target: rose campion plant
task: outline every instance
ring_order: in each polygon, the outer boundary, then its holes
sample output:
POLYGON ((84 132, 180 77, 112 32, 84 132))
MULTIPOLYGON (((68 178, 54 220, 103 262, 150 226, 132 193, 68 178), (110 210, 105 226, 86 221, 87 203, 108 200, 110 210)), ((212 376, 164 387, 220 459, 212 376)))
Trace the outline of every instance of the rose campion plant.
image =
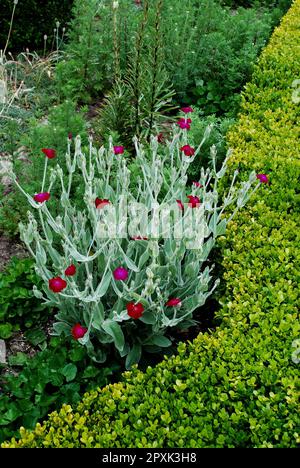
POLYGON ((174 125, 171 140, 161 145, 155 137, 143 145, 134 139, 136 162, 140 168, 139 176, 133 180, 127 157, 116 158, 112 138, 108 148, 95 149, 91 138, 88 155, 82 150, 80 137, 67 141, 66 163, 68 174, 68 184, 59 164, 51 168, 52 160, 46 166, 42 189, 46 188, 52 199, 56 198, 60 214, 54 217, 48 209, 47 196, 43 204, 24 191, 12 173, 15 183, 27 198, 36 215, 29 211, 29 225, 20 224, 21 237, 36 261, 36 271, 44 280, 43 291, 34 288, 34 295, 59 310, 53 327, 55 334, 73 337, 86 347, 96 362, 104 362, 112 344, 125 359, 127 368, 138 362, 144 350, 158 352, 171 345, 170 329, 174 327, 185 329, 195 324, 193 312, 203 305, 218 285, 219 280, 212 281, 212 266, 204 266, 218 236, 224 235, 228 223, 261 184, 254 172, 237 187, 236 182, 238 171, 233 174, 232 183, 223 199, 219 198, 219 184, 226 171, 227 157, 219 172, 216 167, 216 148, 212 147, 213 168, 201 171, 199 183, 189 184, 187 174, 189 166, 197 158, 201 158, 201 148, 206 138, 186 156, 181 148, 188 148, 188 133, 174 125), (77 209, 71 194, 73 174, 80 171, 85 191, 84 198, 85 210, 77 209), (186 222, 187 228, 183 236, 167 229, 174 217, 176 229, 186 222), (128 208, 128 217, 123 219, 113 210, 123 205, 128 208), (161 209, 159 218, 154 213, 157 206, 161 209), (144 215, 139 218, 139 210, 142 205, 144 215), (145 212, 148 223, 143 223, 145 212), (170 214, 165 208, 172 208, 170 214))

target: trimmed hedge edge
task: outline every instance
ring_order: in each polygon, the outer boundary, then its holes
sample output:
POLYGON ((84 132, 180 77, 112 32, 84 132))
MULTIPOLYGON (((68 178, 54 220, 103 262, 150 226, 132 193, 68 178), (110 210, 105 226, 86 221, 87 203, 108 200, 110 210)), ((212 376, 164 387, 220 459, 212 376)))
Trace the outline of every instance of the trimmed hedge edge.
POLYGON ((232 169, 239 165, 241 170, 253 169, 270 174, 271 185, 263 187, 236 221, 232 223, 226 237, 221 240, 224 256, 225 279, 227 287, 220 314, 222 321, 220 328, 212 334, 200 334, 192 343, 180 344, 177 355, 142 373, 136 370, 124 374, 124 381, 87 394, 76 408, 66 405, 58 412, 51 413, 47 420, 31 431, 20 428, 21 440, 2 443, 2 447, 148 447, 168 448, 175 447, 295 447, 300 440, 297 430, 299 423, 297 400, 298 369, 292 358, 293 343, 299 336, 299 279, 300 242, 299 215, 300 196, 298 185, 300 179, 299 130, 300 105, 292 101, 293 81, 300 78, 300 0, 296 0, 264 51, 255 70, 252 82, 245 89, 241 116, 238 124, 229 135, 228 143, 235 151, 231 161, 232 169))

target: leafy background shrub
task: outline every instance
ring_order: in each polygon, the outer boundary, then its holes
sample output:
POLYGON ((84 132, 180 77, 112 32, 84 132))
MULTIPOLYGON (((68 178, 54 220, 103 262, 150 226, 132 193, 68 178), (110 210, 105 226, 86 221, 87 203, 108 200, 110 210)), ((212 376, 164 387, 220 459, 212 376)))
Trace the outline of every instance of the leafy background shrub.
POLYGON ((257 55, 266 42, 271 30, 272 24, 271 14, 266 10, 260 12, 255 9, 248 10, 240 9, 234 15, 222 8, 219 3, 213 0, 208 0, 204 2, 190 2, 183 12, 182 3, 178 0, 166 2, 165 9, 166 26, 165 37, 165 43, 166 65, 172 79, 178 98, 182 102, 195 102, 195 97, 198 98, 198 106, 205 104, 204 113, 218 113, 235 112, 237 96, 245 82, 250 78, 253 64, 257 55))
POLYGON ((217 238, 225 233, 227 224, 238 210, 243 207, 260 184, 252 170, 246 182, 236 183, 236 173, 224 199, 219 199, 218 188, 226 171, 226 160, 218 172, 213 160, 212 168, 201 175, 201 187, 191 189, 186 176, 188 168, 194 162, 202 144, 198 142, 193 159, 184 155, 181 147, 188 142, 186 132, 175 128, 170 142, 162 147, 154 137, 147 146, 136 143, 136 161, 140 174, 139 180, 133 179, 127 165, 126 156, 114 154, 112 140, 108 148, 101 147, 99 151, 91 146, 87 155, 81 148, 80 137, 76 138, 75 151, 68 150, 65 157, 68 175, 65 185, 62 180, 63 172, 59 165, 46 179, 46 187, 53 185, 56 177, 61 188, 47 191, 56 194, 58 218, 49 213, 47 204, 36 205, 31 194, 23 193, 34 210, 40 213, 40 233, 36 220, 29 214, 29 223, 20 225, 21 238, 35 259, 37 272, 45 281, 37 296, 48 304, 59 308, 53 328, 56 334, 70 336, 72 329, 77 322, 85 327, 85 333, 80 342, 85 345, 94 359, 101 363, 107 360, 107 351, 115 346, 121 357, 126 357, 126 367, 130 367, 139 361, 144 350, 154 353, 171 346, 172 342, 168 337, 173 329, 185 329, 195 324, 193 312, 203 306, 220 281, 214 282, 207 261, 217 238), (181 211, 176 203, 178 199, 187 205, 184 214, 185 231, 180 238, 175 239, 174 222, 170 221, 169 233, 161 231, 166 227, 161 212, 157 224, 151 222, 155 203, 181 211), (74 173, 80 173, 84 187, 84 208, 76 206, 70 192, 74 173), (112 209, 126 206, 128 211, 122 233, 111 231, 113 227, 119 229, 119 216, 124 216, 124 211, 112 213, 94 206, 97 198, 108 200, 112 209), (49 280, 63 276, 66 268, 72 264, 76 265, 76 278, 66 278, 65 291, 50 291, 49 280), (142 315, 134 321, 128 312, 129 303, 142 305, 142 315), (118 281, 114 274, 116 269, 126 267, 127 278, 123 281, 118 281), (136 211, 141 204, 145 208, 146 228, 136 211), (180 307, 168 307, 167 302, 172 298, 179 298, 180 307), (192 193, 199 206, 187 206, 188 198, 192 193), (197 227, 190 217, 194 208, 198 210, 197 227), (130 233, 130 219, 138 223, 134 231, 130 233), (136 240, 135 236, 147 236, 147 240, 136 240), (53 242, 53 233, 57 233, 58 242, 53 242))
POLYGON ((294 340, 299 339, 299 244, 299 184, 300 173, 297 122, 299 118, 300 107, 291 100, 291 85, 298 73, 300 64, 299 43, 300 0, 296 1, 264 52, 243 97, 243 111, 236 127, 229 133, 228 144, 235 149, 231 166, 240 165, 242 169, 269 170, 272 185, 265 186, 249 207, 231 226, 229 236, 222 239, 224 275, 227 287, 220 313, 222 324, 213 334, 200 334, 192 344, 181 344, 176 356, 143 373, 137 370, 125 374, 123 382, 89 393, 76 408, 66 405, 58 412, 53 412, 42 425, 38 424, 33 432, 21 430, 21 441, 6 442, 3 447, 154 447, 186 447, 296 447, 299 443, 298 380, 297 365, 292 358, 294 340))
POLYGON ((222 5, 229 6, 234 8, 239 7, 268 7, 272 9, 275 8, 280 8, 283 10, 287 10, 291 6, 292 2, 291 0, 220 0, 222 5))

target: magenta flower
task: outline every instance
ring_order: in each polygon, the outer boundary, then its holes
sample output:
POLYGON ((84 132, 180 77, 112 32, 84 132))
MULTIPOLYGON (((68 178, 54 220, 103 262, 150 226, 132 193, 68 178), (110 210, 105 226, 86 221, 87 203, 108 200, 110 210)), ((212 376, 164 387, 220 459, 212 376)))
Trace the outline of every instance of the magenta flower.
POLYGON ((84 337, 88 330, 87 328, 82 326, 81 324, 77 323, 72 327, 71 332, 74 339, 77 340, 84 337))
POLYGON ((269 183, 269 179, 267 175, 265 174, 257 174, 256 177, 260 182, 264 184, 268 184, 269 183))
POLYGON ((56 277, 49 280, 49 289, 55 293, 59 293, 67 287, 67 283, 66 281, 59 277, 56 277))
POLYGON ((122 267, 118 267, 113 273, 114 279, 117 281, 126 281, 128 278, 129 274, 128 270, 122 267))
POLYGON ((200 188, 203 186, 199 183, 201 182, 193 181, 195 182, 192 182, 195 187, 200 188))
POLYGON ((46 156, 49 159, 54 159, 56 156, 56 151, 53 149, 47 148, 43 148, 42 151, 46 156))
POLYGON ((41 193, 37 194, 33 197, 36 202, 41 203, 42 203, 49 200, 50 198, 50 193, 46 192, 41 193))
POLYGON ((164 141, 164 137, 163 133, 159 133, 157 136, 157 139, 158 143, 163 143, 164 141))
POLYGON ((68 276, 74 276, 76 273, 76 269, 75 264, 74 266, 73 264, 69 266, 65 271, 65 275, 68 276))
POLYGON ((184 152, 185 155, 189 157, 194 155, 195 153, 195 149, 193 148, 189 145, 184 145, 184 146, 180 148, 180 151, 184 152))
POLYGON ((73 139, 73 136, 71 132, 69 132, 68 135, 68 139, 71 140, 73 139))
POLYGON ((187 197, 189 200, 189 207, 194 208, 198 207, 200 204, 200 199, 196 196, 191 195, 187 197))
POLYGON ((188 114, 194 112, 192 107, 188 106, 186 107, 181 108, 181 111, 186 114, 188 114))
POLYGON ((191 119, 187 119, 181 118, 177 123, 178 126, 182 129, 190 130, 192 121, 191 119))
POLYGON ((167 307, 180 307, 182 304, 181 299, 177 298, 171 298, 166 304, 167 307))
POLYGON ((120 155, 124 153, 125 149, 123 146, 114 146, 114 154, 116 155, 120 155))

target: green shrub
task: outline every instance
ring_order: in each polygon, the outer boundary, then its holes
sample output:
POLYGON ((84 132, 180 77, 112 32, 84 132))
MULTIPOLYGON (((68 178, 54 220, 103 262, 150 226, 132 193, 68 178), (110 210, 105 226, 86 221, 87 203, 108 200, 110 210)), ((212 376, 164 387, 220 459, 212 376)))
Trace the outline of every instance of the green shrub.
MULTIPOLYGON (((198 17, 198 35, 195 34, 193 47, 194 53, 194 58, 190 60, 190 71, 185 87, 181 87, 180 92, 184 91, 185 95, 180 95, 186 100, 191 99, 191 94, 189 88, 192 88, 192 99, 196 101, 198 106, 207 114, 214 113, 236 115, 240 102, 240 92, 244 84, 250 78, 257 55, 265 44, 271 32, 272 23, 270 14, 266 12, 261 12, 254 9, 247 10, 239 9, 236 14, 232 15, 215 5, 213 11, 213 15, 208 12, 213 9, 207 3, 207 11, 200 11, 198 17)), ((179 72, 174 69, 172 76, 180 73, 180 67, 179 72)))
MULTIPOLYGON (((56 28, 56 21, 60 22, 65 27, 71 16, 71 8, 74 0, 43 0, 43 2, 36 0, 19 0, 16 6, 16 10, 11 38, 9 44, 8 50, 20 52, 26 48, 38 50, 42 50, 44 46, 44 35, 52 36, 54 28, 56 28)), ((11 16, 14 0, 1 0, 1 19, 0 42, 0 49, 4 49, 9 29, 11 16)))
POLYGON ((223 323, 213 334, 200 334, 193 343, 180 345, 177 356, 167 359, 153 369, 149 367, 145 373, 136 370, 125 374, 123 382, 88 393, 77 407, 65 406, 60 411, 52 413, 42 425, 38 424, 33 432, 21 430, 21 440, 4 443, 2 447, 186 447, 295 447, 300 442, 297 386, 299 382, 297 365, 292 359, 293 341, 299 338, 298 316, 300 303, 299 288, 300 232, 299 227, 299 130, 296 125, 300 115, 300 106, 292 101, 292 82, 298 74, 300 65, 299 40, 300 1, 296 0, 263 54, 244 95, 240 122, 229 135, 228 142, 235 150, 231 165, 268 171, 272 184, 261 189, 246 211, 231 226, 227 239, 223 238, 224 266, 227 289, 220 314, 223 323))
POLYGON ((293 0, 219 0, 221 4, 227 7, 234 9, 241 7, 246 8, 269 9, 270 13, 274 26, 278 24, 283 14, 285 14, 290 7, 293 0))
POLYGON ((135 38, 135 47, 130 53, 127 69, 123 71, 123 77, 120 70, 111 91, 104 101, 104 106, 100 109, 97 128, 102 138, 114 132, 118 134, 123 144, 132 145, 132 141, 135 135, 138 139, 150 139, 151 135, 160 133, 162 124, 166 122, 166 114, 175 108, 172 104, 174 93, 164 62, 164 38, 162 32, 162 16, 163 0, 156 0, 155 5, 147 0, 144 4, 144 13, 139 23, 135 38))
POLYGON ((36 274, 34 268, 34 263, 32 259, 28 258, 22 259, 13 258, 4 271, 0 273, 0 338, 5 339, 9 338, 15 330, 30 328, 36 325, 37 322, 44 321, 49 317, 49 311, 45 310, 45 306, 35 297, 32 291, 34 285, 40 284, 40 280, 36 274))
POLYGON ((13 179, 33 209, 28 215, 28 224, 19 224, 21 238, 35 259, 37 271, 45 283, 37 293, 46 303, 59 309, 53 328, 56 334, 70 336, 74 326, 79 323, 84 333, 78 337, 98 362, 105 362, 109 350, 114 346, 125 360, 127 369, 138 362, 144 350, 154 353, 172 345, 169 335, 172 329, 184 329, 194 324, 193 312, 204 304, 220 282, 211 276, 212 268, 206 263, 218 237, 224 234, 227 224, 246 203, 260 185, 254 171, 250 171, 249 179, 239 185, 235 172, 225 198, 221 201, 218 190, 226 170, 226 159, 218 171, 213 157, 212 168, 201 171, 201 187, 189 187, 187 171, 197 157, 203 142, 198 141, 195 149, 188 146, 187 132, 174 126, 171 140, 165 145, 160 145, 156 137, 143 146, 135 139, 135 160, 140 172, 138 180, 132 178, 123 146, 115 147, 111 138, 108 148, 95 149, 91 142, 89 151, 82 150, 80 137, 76 137, 74 152, 69 146, 65 156, 67 172, 58 165, 47 172, 48 160, 45 156, 45 181, 40 192, 55 195, 57 217, 48 208, 48 203, 37 203, 32 197, 32 193, 26 193, 12 174, 13 179), (76 173, 84 192, 82 198, 84 206, 76 204, 71 191, 76 173), (61 283, 57 291, 50 284, 58 279, 61 283), (70 264, 75 271, 69 275, 65 270, 70 264), (183 153, 186 146, 194 155, 183 153), (106 200, 106 209, 100 204, 106 200), (129 311, 132 307, 140 310, 129 311))

